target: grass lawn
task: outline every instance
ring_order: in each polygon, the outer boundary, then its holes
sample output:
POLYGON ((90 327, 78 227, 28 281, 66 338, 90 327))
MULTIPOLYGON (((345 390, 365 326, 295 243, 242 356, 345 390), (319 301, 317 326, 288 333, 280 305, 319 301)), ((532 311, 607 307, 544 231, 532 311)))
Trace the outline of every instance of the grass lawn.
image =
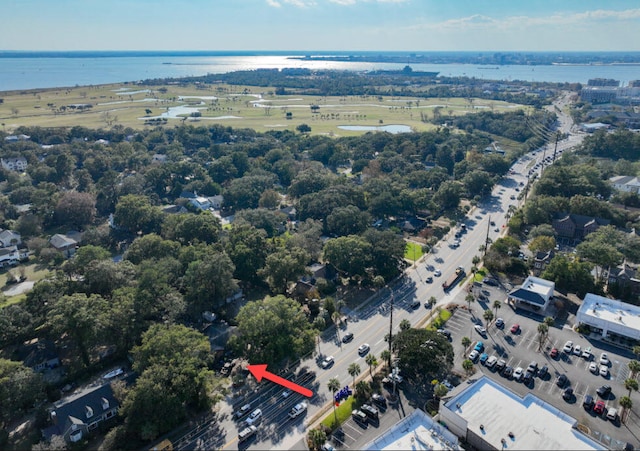
POLYGON ((480 268, 475 274, 475 275, 473 280, 476 282, 480 282, 486 277, 488 273, 486 269, 484 268, 480 268))
POLYGON ((343 401, 336 409, 335 415, 332 408, 331 412, 322 422, 322 424, 329 428, 333 430, 336 428, 349 418, 355 406, 355 396, 351 396, 343 401), (335 419, 337 415, 337 424, 335 424, 335 419))
MULTIPOLYGON (((29 264, 24 264, 5 270, 0 273, 0 286, 4 291, 12 286, 7 284, 7 280, 9 280, 11 273, 18 277, 24 275, 27 281, 37 282, 51 274, 51 271, 45 266, 34 263, 29 264)), ((8 297, 4 302, 0 302, 0 308, 6 307, 6 306, 19 303, 26 299, 26 294, 23 293, 8 297)))
POLYGON ((411 241, 406 242, 404 258, 412 261, 416 261, 421 258, 423 254, 422 245, 411 241))
POLYGON ((433 330, 441 329, 452 315, 450 311, 446 309, 442 309, 439 313, 438 317, 434 319, 432 323, 426 329, 433 330))

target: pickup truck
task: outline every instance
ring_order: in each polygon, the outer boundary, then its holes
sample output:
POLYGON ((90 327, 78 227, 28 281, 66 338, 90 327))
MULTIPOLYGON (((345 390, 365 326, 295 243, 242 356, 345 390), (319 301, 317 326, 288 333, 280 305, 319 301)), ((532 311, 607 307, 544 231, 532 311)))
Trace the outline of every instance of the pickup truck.
POLYGON ((466 275, 463 267, 458 267, 453 275, 449 277, 449 279, 445 281, 442 285, 443 289, 446 291, 453 287, 456 284, 466 275))

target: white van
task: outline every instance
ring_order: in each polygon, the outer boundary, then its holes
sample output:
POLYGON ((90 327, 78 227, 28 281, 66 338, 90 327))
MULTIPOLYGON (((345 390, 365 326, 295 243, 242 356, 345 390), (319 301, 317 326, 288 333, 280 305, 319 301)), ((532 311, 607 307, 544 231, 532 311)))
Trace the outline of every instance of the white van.
POLYGON ((255 423, 260 421, 262 416, 262 412, 261 409, 255 409, 249 416, 246 421, 246 423, 249 427, 255 423))
POLYGON ((607 412, 607 419, 608 419, 613 422, 615 422, 616 421, 618 416, 617 409, 615 408, 609 408, 607 412))

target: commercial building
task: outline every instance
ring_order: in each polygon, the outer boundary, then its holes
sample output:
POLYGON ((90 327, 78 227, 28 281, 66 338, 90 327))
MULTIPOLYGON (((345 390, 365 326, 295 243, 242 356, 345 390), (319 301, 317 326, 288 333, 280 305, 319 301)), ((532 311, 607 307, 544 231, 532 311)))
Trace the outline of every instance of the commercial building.
POLYGON ((520 288, 515 289, 508 294, 508 301, 513 303, 517 306, 521 304, 537 309, 546 310, 552 300, 555 287, 555 283, 544 279, 532 276, 529 276, 523 283, 520 288))
POLYGON ((451 432, 436 422, 428 415, 418 408, 412 413, 401 420, 377 438, 367 444, 362 448, 366 450, 442 450, 463 451, 458 442, 458 438, 451 432))
POLYGON ((460 391, 454 390, 451 397, 441 400, 440 419, 450 431, 462 438, 475 449, 490 450, 602 450, 607 449, 604 445, 586 435, 577 429, 578 421, 530 393, 522 398, 485 375, 473 383, 463 387, 460 391))
POLYGON ((588 293, 585 297, 581 305, 576 314, 576 319, 579 324, 589 325, 592 334, 597 334, 604 339, 612 341, 628 341, 627 345, 631 346, 636 342, 640 342, 640 307, 590 293, 588 293))

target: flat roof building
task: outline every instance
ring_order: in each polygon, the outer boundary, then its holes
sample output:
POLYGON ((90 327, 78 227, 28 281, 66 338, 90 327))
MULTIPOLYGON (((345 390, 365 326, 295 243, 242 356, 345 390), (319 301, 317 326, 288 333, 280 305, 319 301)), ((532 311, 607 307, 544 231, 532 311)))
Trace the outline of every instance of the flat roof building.
POLYGON ((588 292, 576 314, 576 319, 579 324, 585 324, 589 326, 592 333, 600 334, 604 339, 611 339, 617 336, 633 340, 640 341, 640 307, 594 294, 588 292))
POLYGON ((577 420, 530 393, 523 398, 486 376, 482 376, 478 380, 459 391, 455 390, 450 398, 442 399, 440 409, 440 418, 450 431, 463 438, 474 448, 485 450, 602 450, 607 449, 604 445, 586 435, 576 428, 577 420))
POLYGON ((451 432, 436 422, 428 415, 418 408, 417 410, 401 420, 377 438, 367 444, 362 448, 366 450, 446 450, 461 451, 462 449, 458 443, 458 438, 451 432))

